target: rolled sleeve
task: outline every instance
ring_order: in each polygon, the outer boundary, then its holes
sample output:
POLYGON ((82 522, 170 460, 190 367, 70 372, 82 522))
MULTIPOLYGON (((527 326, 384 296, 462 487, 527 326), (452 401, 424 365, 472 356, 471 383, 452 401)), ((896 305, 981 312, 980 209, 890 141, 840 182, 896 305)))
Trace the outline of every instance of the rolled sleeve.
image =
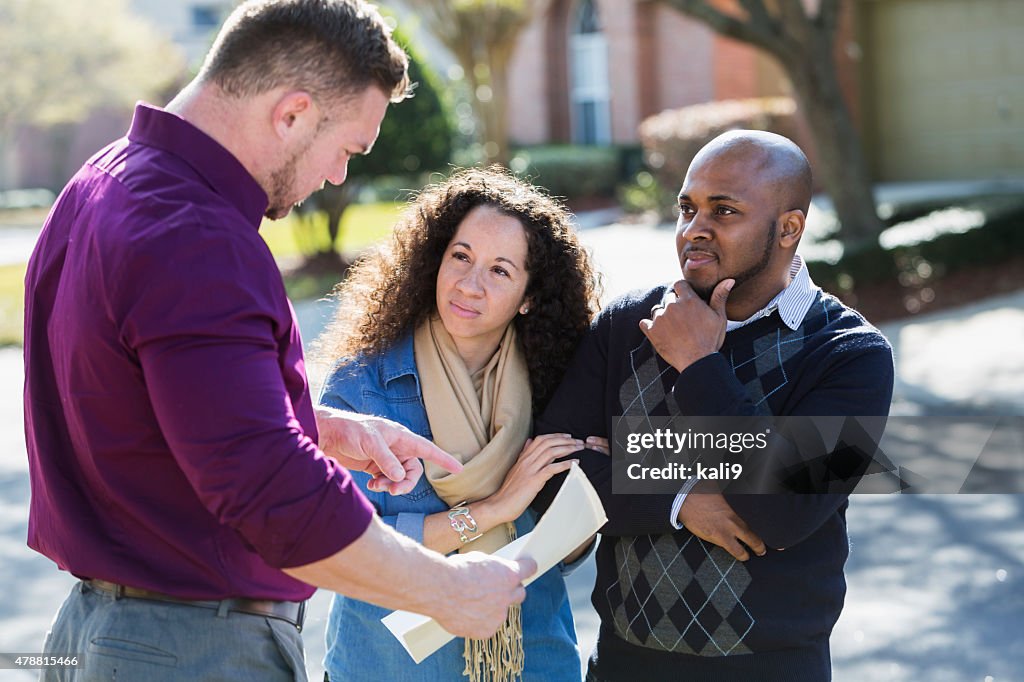
POLYGON ((149 267, 148 277, 131 279, 148 283, 132 293, 131 306, 123 315, 122 341, 135 352, 149 392, 152 410, 166 443, 201 503, 220 523, 235 528, 269 565, 277 568, 299 566, 331 556, 359 537, 369 524, 374 511, 342 466, 315 447, 316 433, 294 318, 278 279, 275 283, 258 261, 265 255, 248 243, 216 236, 202 240, 205 249, 219 248, 236 258, 219 270, 203 267, 202 254, 173 249, 159 258, 139 259, 139 267, 149 267))
POLYGON ((328 557, 340 551, 359 538, 368 527, 374 515, 374 510, 345 470, 338 465, 334 465, 338 470, 332 477, 331 485, 319 486, 318 490, 292 503, 277 506, 265 512, 266 527, 262 529, 252 528, 249 522, 243 523, 242 533, 249 539, 255 534, 259 535, 253 544, 264 560, 270 565, 279 568, 302 566, 328 557))

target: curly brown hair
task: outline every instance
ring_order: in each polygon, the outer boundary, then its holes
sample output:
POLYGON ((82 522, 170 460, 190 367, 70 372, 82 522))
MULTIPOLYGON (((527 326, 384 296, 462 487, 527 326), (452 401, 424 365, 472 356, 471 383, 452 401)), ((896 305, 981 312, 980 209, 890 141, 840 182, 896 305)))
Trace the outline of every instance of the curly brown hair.
POLYGON ((319 359, 332 364, 342 359, 367 358, 383 352, 404 335, 410 332, 436 311, 436 281, 442 258, 463 219, 475 207, 489 206, 520 221, 526 234, 528 249, 526 268, 529 275, 525 296, 531 303, 529 315, 518 315, 513 319, 527 363, 535 410, 541 409, 554 391, 597 308, 597 275, 571 224, 571 216, 567 209, 543 190, 522 181, 500 167, 457 169, 445 180, 423 188, 402 214, 390 240, 361 258, 334 291, 338 304, 337 314, 313 346, 319 359))

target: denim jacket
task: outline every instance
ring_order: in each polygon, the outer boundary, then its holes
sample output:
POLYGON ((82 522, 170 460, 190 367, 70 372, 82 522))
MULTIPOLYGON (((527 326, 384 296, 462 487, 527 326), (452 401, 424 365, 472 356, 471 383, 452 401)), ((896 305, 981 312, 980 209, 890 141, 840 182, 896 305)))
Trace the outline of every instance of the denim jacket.
MULTIPOLYGON (((332 680, 377 680, 392 682, 423 680, 461 680, 463 668, 463 640, 457 638, 417 665, 379 620, 390 611, 336 594, 331 606, 326 635, 327 654, 323 665, 332 680)), ((393 419, 425 438, 432 438, 424 405, 414 355, 412 334, 408 334, 379 356, 340 363, 326 380, 319 402, 324 405, 393 419)), ((522 609, 525 662, 523 681, 580 680, 581 665, 569 603, 561 573, 556 566, 529 585, 522 609)), ((424 475, 411 492, 400 496, 366 490, 369 475, 352 471, 353 479, 376 509, 382 520, 399 532, 422 543, 424 517, 450 508, 434 491, 424 475)), ((531 531, 536 520, 529 509, 515 523, 519 536, 531 531)), ((453 599, 457 594, 457 586, 452 586, 453 599)))

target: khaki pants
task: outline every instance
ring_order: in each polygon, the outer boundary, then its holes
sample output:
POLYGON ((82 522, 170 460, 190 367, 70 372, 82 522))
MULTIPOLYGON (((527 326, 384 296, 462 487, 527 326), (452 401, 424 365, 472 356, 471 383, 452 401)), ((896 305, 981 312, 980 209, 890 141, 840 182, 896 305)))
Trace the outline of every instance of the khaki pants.
POLYGON ((74 586, 58 613, 47 636, 44 651, 51 656, 77 655, 79 667, 42 669, 40 680, 79 682, 106 680, 121 682, 177 682, 181 680, 307 682, 301 637, 297 629, 287 622, 261 616, 230 612, 221 614, 214 610, 178 604, 112 596, 94 590, 82 582, 74 586))

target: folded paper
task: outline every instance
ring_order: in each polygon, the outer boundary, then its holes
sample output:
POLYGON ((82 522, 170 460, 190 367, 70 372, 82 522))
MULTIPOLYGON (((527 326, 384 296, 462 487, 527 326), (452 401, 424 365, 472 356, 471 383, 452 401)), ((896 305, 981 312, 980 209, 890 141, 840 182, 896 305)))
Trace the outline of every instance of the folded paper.
MULTIPOLYGON (((511 560, 528 557, 537 563, 537 571, 523 582, 525 586, 546 572, 598 531, 607 519, 598 495, 584 474, 574 464, 548 510, 537 523, 533 531, 516 539, 492 554, 511 560)), ((395 611, 381 620, 418 664, 455 637, 427 616, 405 611, 395 611)))

